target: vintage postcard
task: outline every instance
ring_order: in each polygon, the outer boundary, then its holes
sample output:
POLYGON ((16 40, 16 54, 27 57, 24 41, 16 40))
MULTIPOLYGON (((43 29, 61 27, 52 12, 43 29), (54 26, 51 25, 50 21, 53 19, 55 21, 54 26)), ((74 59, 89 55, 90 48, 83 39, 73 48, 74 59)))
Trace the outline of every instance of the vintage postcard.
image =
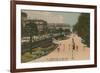
POLYGON ((51 61, 61 61, 78 60, 86 60, 90 58, 90 13, 86 13, 72 12, 66 12, 44 11, 26 10, 21 10, 21 61, 22 63, 27 62, 51 61))

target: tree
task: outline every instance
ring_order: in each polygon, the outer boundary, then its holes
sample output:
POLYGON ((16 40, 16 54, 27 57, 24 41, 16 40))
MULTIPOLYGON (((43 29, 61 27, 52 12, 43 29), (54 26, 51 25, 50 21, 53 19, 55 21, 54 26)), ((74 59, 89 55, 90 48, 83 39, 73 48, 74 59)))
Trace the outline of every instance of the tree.
POLYGON ((57 29, 59 30, 60 36, 62 39, 64 36, 64 30, 61 28, 57 29))
POLYGON ((83 43, 85 43, 89 48, 90 44, 90 14, 88 13, 81 13, 81 15, 79 17, 78 21, 74 27, 73 31, 74 29, 75 33, 76 31, 77 33, 84 41, 83 43))
POLYGON ((69 29, 65 29, 64 31, 66 35, 69 34, 70 34, 70 30, 69 29))
POLYGON ((26 24, 27 23, 25 23, 27 19, 27 13, 23 12, 21 12, 21 36, 22 38, 25 34, 24 32, 24 28, 26 24))
POLYGON ((37 26, 34 22, 35 21, 29 20, 28 22, 30 23, 26 24, 26 25, 24 29, 25 36, 29 36, 30 37, 29 44, 30 42, 30 46, 29 49, 30 47, 30 52, 32 55, 32 39, 33 41, 32 37, 35 35, 38 35, 38 31, 37 26))

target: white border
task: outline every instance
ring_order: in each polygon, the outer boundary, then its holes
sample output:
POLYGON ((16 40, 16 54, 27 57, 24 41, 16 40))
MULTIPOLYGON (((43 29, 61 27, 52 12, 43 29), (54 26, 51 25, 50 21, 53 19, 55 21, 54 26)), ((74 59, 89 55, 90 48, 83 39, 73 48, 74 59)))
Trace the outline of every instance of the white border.
POLYGON ((34 68, 47 67, 62 66, 66 66, 81 65, 94 64, 94 9, 79 8, 75 8, 63 7, 57 7, 43 6, 28 5, 16 5, 16 67, 17 69, 30 68, 34 68), (20 27, 21 23, 21 9, 34 10, 44 10, 55 11, 59 11, 74 12, 79 12, 90 13, 90 26, 91 24, 90 29, 90 42, 91 40, 90 45, 90 60, 83 60, 81 61, 82 60, 78 61, 61 61, 57 62, 59 61, 55 62, 43 62, 35 63, 37 62, 33 63, 21 63, 21 42, 20 44, 21 38, 21 25, 20 27))

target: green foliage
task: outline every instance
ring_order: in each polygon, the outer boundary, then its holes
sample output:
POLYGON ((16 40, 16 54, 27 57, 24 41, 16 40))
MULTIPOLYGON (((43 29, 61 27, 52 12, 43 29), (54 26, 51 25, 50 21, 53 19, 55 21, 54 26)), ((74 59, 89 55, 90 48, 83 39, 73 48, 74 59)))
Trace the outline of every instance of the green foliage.
POLYGON ((34 48, 32 51, 32 53, 28 52, 25 52, 25 53, 21 55, 21 62, 23 63, 31 61, 39 58, 48 54, 57 48, 57 45, 53 44, 50 46, 45 48, 37 47, 39 48, 34 48))
POLYGON ((27 62, 33 60, 33 55, 28 52, 27 52, 21 56, 21 62, 27 62))
POLYGON ((77 32, 77 34, 84 40, 83 44, 84 42, 89 48, 90 44, 90 14, 88 13, 82 13, 79 17, 77 24, 75 25, 73 30, 76 32, 77 32))
POLYGON ((24 34, 27 36, 33 36, 38 34, 38 32, 37 25, 33 22, 35 21, 30 20, 32 21, 29 21, 28 25, 27 23, 26 26, 24 28, 24 34))
POLYGON ((23 17, 27 17, 27 13, 23 12, 21 12, 21 16, 23 17))
POLYGON ((23 33, 22 31, 24 37, 25 36, 29 36, 30 38, 30 43, 29 41, 30 44, 30 48, 29 46, 30 50, 30 53, 32 53, 32 39, 33 41, 32 37, 35 35, 38 35, 38 31, 37 26, 34 22, 35 21, 29 20, 25 27, 23 29, 23 33))

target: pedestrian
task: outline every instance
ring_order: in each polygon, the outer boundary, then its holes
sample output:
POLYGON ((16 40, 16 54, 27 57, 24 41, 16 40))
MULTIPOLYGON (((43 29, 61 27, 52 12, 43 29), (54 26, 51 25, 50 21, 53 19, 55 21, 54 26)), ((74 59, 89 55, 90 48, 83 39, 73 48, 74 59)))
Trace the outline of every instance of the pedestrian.
POLYGON ((57 50, 59 53, 60 50, 60 46, 62 45, 58 44, 57 50))
POLYGON ((73 37, 72 40, 72 49, 75 50, 75 43, 73 37))
POLYGON ((78 52, 78 45, 76 45, 76 49, 78 52))
POLYGON ((70 44, 68 46, 70 51, 70 44))

